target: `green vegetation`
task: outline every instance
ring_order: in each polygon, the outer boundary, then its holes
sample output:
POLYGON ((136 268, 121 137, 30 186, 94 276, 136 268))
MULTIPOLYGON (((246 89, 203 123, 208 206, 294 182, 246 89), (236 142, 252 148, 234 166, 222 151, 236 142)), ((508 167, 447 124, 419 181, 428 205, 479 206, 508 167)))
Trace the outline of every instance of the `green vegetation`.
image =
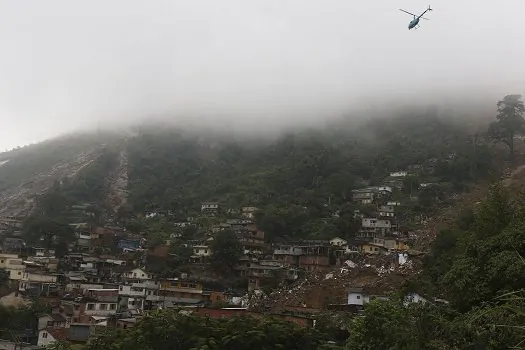
POLYGON ((122 349, 131 350, 182 350, 193 349, 197 350, 214 349, 218 350, 234 349, 238 350, 249 349, 286 349, 315 350, 323 341, 323 337, 315 331, 301 328, 289 322, 272 319, 257 319, 249 317, 240 317, 225 319, 215 319, 184 315, 174 311, 159 311, 145 316, 140 323, 130 330, 115 330, 94 340, 86 346, 86 350, 118 350, 122 349))
POLYGON ((514 161, 514 151, 515 137, 522 135, 525 131, 525 120, 522 115, 525 111, 525 106, 521 98, 521 95, 508 95, 502 100, 497 103, 498 114, 497 115, 497 120, 490 125, 489 132, 494 139, 507 145, 509 149, 510 157, 511 161, 514 161))
POLYGON ((242 247, 237 238, 234 232, 226 230, 222 231, 215 235, 214 239, 211 244, 211 249, 213 253, 212 258, 213 265, 219 268, 224 269, 231 271, 237 264, 240 258, 243 254, 242 247))
POLYGON ((270 234, 270 240, 278 236, 324 239, 335 235, 350 236, 356 231, 351 213, 355 208, 348 205, 351 199, 351 190, 369 184, 378 186, 391 171, 405 170, 412 165, 420 165, 418 176, 411 179, 408 189, 417 192, 417 183, 425 181, 438 182, 439 186, 423 191, 421 205, 414 210, 430 211, 437 197, 443 199, 452 191, 466 188, 470 182, 488 177, 492 167, 489 146, 479 138, 470 135, 467 127, 438 116, 432 110, 420 114, 373 121, 349 131, 344 128, 322 130, 300 131, 284 135, 273 141, 261 141, 245 142, 208 140, 191 136, 176 130, 143 130, 129 143, 130 187, 130 204, 135 212, 154 210, 170 211, 178 221, 190 216, 198 216, 202 201, 216 201, 221 205, 223 217, 226 209, 250 204, 259 208, 258 221, 263 229, 270 234), (345 212, 337 218, 336 212, 345 212))
POLYGON ((348 349, 510 349, 525 341, 525 333, 522 328, 525 321, 525 299, 523 293, 525 286, 522 276, 525 272, 525 221, 525 198, 522 194, 512 198, 505 189, 498 185, 494 185, 485 201, 476 206, 474 212, 465 212, 454 227, 442 232, 434 243, 431 254, 426 258, 423 276, 408 286, 408 290, 417 291, 425 295, 440 295, 450 302, 449 306, 442 306, 432 302, 425 305, 412 305, 407 308, 397 299, 373 302, 366 307, 364 316, 355 318, 349 329, 348 349))

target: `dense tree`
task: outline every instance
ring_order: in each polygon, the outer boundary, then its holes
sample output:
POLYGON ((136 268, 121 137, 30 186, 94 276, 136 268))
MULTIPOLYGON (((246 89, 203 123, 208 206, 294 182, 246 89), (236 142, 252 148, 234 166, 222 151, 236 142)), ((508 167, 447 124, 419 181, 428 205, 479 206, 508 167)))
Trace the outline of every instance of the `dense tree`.
MULTIPOLYGON (((434 113, 423 112, 422 115, 408 115, 373 121, 350 131, 346 128, 304 131, 285 134, 275 140, 262 142, 233 141, 210 137, 205 143, 193 135, 186 135, 177 130, 141 130, 129 145, 130 183, 130 202, 136 212, 154 208, 171 211, 180 217, 197 216, 202 201, 211 200, 219 201, 225 208, 236 208, 249 203, 261 208, 261 215, 271 220, 268 226, 273 226, 284 235, 291 235, 286 222, 280 223, 275 217, 289 210, 292 217, 297 208, 307 207, 310 220, 322 219, 326 214, 325 204, 333 212, 350 199, 351 192, 363 178, 379 184, 390 171, 400 170, 414 164, 423 164, 431 159, 442 160, 442 167, 437 166, 438 180, 461 182, 474 180, 486 176, 491 166, 485 147, 479 142, 473 144, 466 128, 434 113), (449 154, 456 154, 455 158, 449 160, 449 154)), ((300 236, 306 232, 299 230, 300 236)))
POLYGON ((74 237, 73 229, 67 224, 59 220, 44 216, 32 216, 26 220, 24 230, 25 235, 28 239, 29 242, 43 244, 45 248, 49 249, 54 248, 58 257, 61 257, 67 250, 67 245, 73 241, 74 237))
POLYGON ((229 270, 233 269, 236 265, 239 259, 242 255, 242 247, 235 233, 229 230, 225 230, 220 232, 215 235, 214 239, 211 244, 212 260, 217 268, 229 270))
POLYGON ((507 145, 509 149, 510 157, 511 161, 514 161, 514 137, 520 135, 525 131, 525 121, 522 114, 525 112, 525 106, 521 98, 521 95, 507 95, 502 100, 497 103, 497 120, 490 125, 489 132, 494 139, 507 145))
POLYGON ((415 329, 412 318, 408 317, 406 311, 401 302, 388 302, 376 301, 367 305, 365 315, 354 319, 350 327, 350 337, 347 344, 347 349, 358 350, 393 349, 415 349, 419 349, 415 335, 415 329))
POLYGON ((186 245, 181 244, 177 242, 171 244, 170 251, 171 256, 170 259, 171 262, 176 265, 180 265, 188 262, 190 258, 192 255, 192 249, 186 245))
POLYGON ((275 319, 256 319, 248 317, 236 317, 225 319, 214 319, 183 315, 175 311, 160 311, 145 315, 136 326, 125 331, 119 330, 112 331, 93 340, 87 345, 86 350, 136 350, 164 350, 184 350, 197 349, 201 350, 210 349, 222 350, 231 349, 241 350, 246 349, 288 349, 315 350, 322 342, 322 336, 314 330, 300 328, 292 323, 275 319))

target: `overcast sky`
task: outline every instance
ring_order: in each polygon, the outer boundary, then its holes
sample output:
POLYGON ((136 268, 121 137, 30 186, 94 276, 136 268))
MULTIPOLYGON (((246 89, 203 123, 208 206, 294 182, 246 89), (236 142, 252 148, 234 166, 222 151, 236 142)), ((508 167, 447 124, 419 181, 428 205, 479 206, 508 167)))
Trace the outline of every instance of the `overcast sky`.
POLYGON ((56 0, 0 0, 0 118, 1 122, 0 149, 36 141, 81 127, 89 127, 161 114, 177 120, 236 122, 257 126, 275 123, 291 123, 340 114, 360 103, 367 97, 376 96, 378 101, 392 95, 408 101, 417 93, 429 93, 435 90, 447 91, 484 90, 497 94, 522 93, 525 79, 525 45, 523 40, 525 1, 434 0, 432 13, 417 32, 408 31, 410 16, 398 11, 399 7, 419 14, 428 4, 419 0, 146 0, 92 0, 88 1, 56 0))

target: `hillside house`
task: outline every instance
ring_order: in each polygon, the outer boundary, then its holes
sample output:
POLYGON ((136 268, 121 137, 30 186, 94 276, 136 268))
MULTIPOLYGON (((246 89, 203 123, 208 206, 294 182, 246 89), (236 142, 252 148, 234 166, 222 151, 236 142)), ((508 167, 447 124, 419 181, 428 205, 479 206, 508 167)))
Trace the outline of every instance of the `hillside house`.
POLYGON ((349 305, 353 305, 362 306, 367 303, 369 302, 369 297, 364 291, 362 287, 350 287, 348 291, 347 304, 349 305))
POLYGON ((45 248, 39 247, 35 247, 34 249, 36 258, 37 257, 43 257, 48 256, 48 255, 53 257, 54 255, 54 250, 50 251, 49 251, 45 248))
POLYGON ((341 238, 337 237, 335 237, 329 241, 330 245, 338 247, 343 247, 347 245, 347 241, 341 238))
POLYGON ((158 296, 158 292, 160 285, 157 281, 142 281, 138 282, 129 284, 123 284, 119 285, 119 290, 118 294, 121 301, 120 304, 121 307, 128 310, 142 310, 146 309, 146 298, 149 296, 158 296))
POLYGON ((302 247, 292 245, 284 244, 279 245, 275 245, 273 253, 273 259, 279 261, 285 266, 298 266, 299 260, 299 256, 303 254, 303 250, 302 247))
POLYGON ((136 268, 129 271, 123 273, 123 278, 129 280, 150 280, 154 277, 149 273, 140 268, 136 268))
POLYGON ((352 197, 353 201, 364 205, 368 204, 372 204, 375 198, 375 192, 369 191, 361 191, 357 192, 353 192, 352 197))
POLYGON ((383 218, 394 218, 395 216, 395 211, 394 206, 384 205, 378 207, 378 215, 383 218))
POLYGON ((147 296, 146 300, 156 301, 160 305, 167 307, 172 307, 178 305, 195 305, 203 302, 203 289, 201 284, 189 281, 173 279, 168 279, 160 281, 158 296, 147 296))
POLYGON ((255 214, 257 211, 259 209, 253 206, 245 206, 247 207, 242 207, 241 212, 242 212, 242 216, 249 219, 253 219, 255 218, 255 214))
POLYGON ((362 243, 360 246, 360 251, 366 254, 378 254, 385 253, 389 250, 388 249, 382 245, 373 243, 362 243))
POLYGON ((9 273, 9 279, 11 280, 18 281, 22 280, 26 266, 21 258, 8 258, 10 259, 5 259, 5 266, 4 268, 7 273, 9 273))
POLYGON ((219 210, 219 204, 215 202, 206 202, 201 204, 201 212, 205 214, 213 215, 216 214, 219 210))
POLYGON ((247 225, 244 230, 237 230, 237 237, 239 241, 243 248, 244 254, 262 254, 264 246, 266 246, 265 241, 265 233, 259 230, 253 225, 247 225))
POLYGON ((390 173, 390 177, 396 178, 400 177, 404 177, 408 176, 408 172, 406 171, 395 171, 397 172, 392 172, 390 173))
POLYGON ((299 262, 298 267, 306 270, 307 271, 320 271, 329 269, 331 264, 330 259, 330 254, 331 248, 325 244, 316 244, 312 245, 308 245, 303 247, 304 255, 299 256, 299 262))
POLYGON ((198 257, 207 257, 212 255, 211 248, 207 245, 194 245, 192 248, 193 252, 193 256, 198 257))
POLYGON ((58 313, 52 313, 50 314, 46 314, 38 316, 37 321, 38 326, 38 330, 40 330, 48 327, 59 328, 64 328, 67 326, 67 322, 66 318, 62 315, 58 313))
POLYGON ((68 340, 67 336, 68 330, 67 328, 57 327, 47 327, 43 329, 40 329, 38 335, 37 346, 46 347, 51 345, 56 342, 64 343, 68 340))
POLYGON ((304 242, 297 244, 283 244, 274 246, 273 259, 279 261, 284 266, 286 266, 302 268, 308 271, 325 270, 329 268, 331 264, 330 258, 331 246, 325 241, 313 241, 311 242, 304 242))
POLYGON ((383 185, 378 187, 378 193, 382 196, 390 196, 392 194, 393 190, 391 186, 390 186, 383 185))
POLYGON ((391 220, 372 218, 362 218, 361 229, 357 235, 360 237, 371 237, 371 238, 384 236, 387 234, 389 234, 392 228, 391 220))
POLYGON ((361 287, 349 287, 348 292, 347 304, 350 305, 357 306, 361 307, 375 299, 387 300, 390 298, 383 296, 370 294, 370 293, 366 291, 361 287))
POLYGON ((11 259, 18 259, 20 255, 16 254, 7 254, 3 253, 1 254, 0 255, 0 268, 3 269, 7 268, 8 260, 11 259))
POLYGON ((59 290, 59 287, 57 283, 57 275, 49 274, 45 272, 39 271, 25 271, 22 278, 19 282, 19 292, 26 292, 30 293, 35 296, 57 294, 59 290))
POLYGON ((85 303, 85 307, 84 314, 88 316, 107 316, 115 314, 117 311, 118 295, 119 289, 89 289, 84 301, 85 303))

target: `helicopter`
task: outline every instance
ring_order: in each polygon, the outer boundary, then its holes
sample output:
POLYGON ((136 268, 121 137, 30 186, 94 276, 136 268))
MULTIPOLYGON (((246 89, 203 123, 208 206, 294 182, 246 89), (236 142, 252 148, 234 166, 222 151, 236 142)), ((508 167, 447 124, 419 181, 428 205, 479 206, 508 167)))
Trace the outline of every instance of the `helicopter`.
POLYGON ((422 14, 418 16, 403 9, 398 9, 401 11, 413 16, 413 19, 414 20, 410 21, 408 28, 410 30, 414 28, 418 29, 419 27, 419 23, 420 19, 423 19, 428 20, 428 19, 423 17, 423 15, 427 12, 432 11, 432 9, 429 5, 428 7, 422 14))

